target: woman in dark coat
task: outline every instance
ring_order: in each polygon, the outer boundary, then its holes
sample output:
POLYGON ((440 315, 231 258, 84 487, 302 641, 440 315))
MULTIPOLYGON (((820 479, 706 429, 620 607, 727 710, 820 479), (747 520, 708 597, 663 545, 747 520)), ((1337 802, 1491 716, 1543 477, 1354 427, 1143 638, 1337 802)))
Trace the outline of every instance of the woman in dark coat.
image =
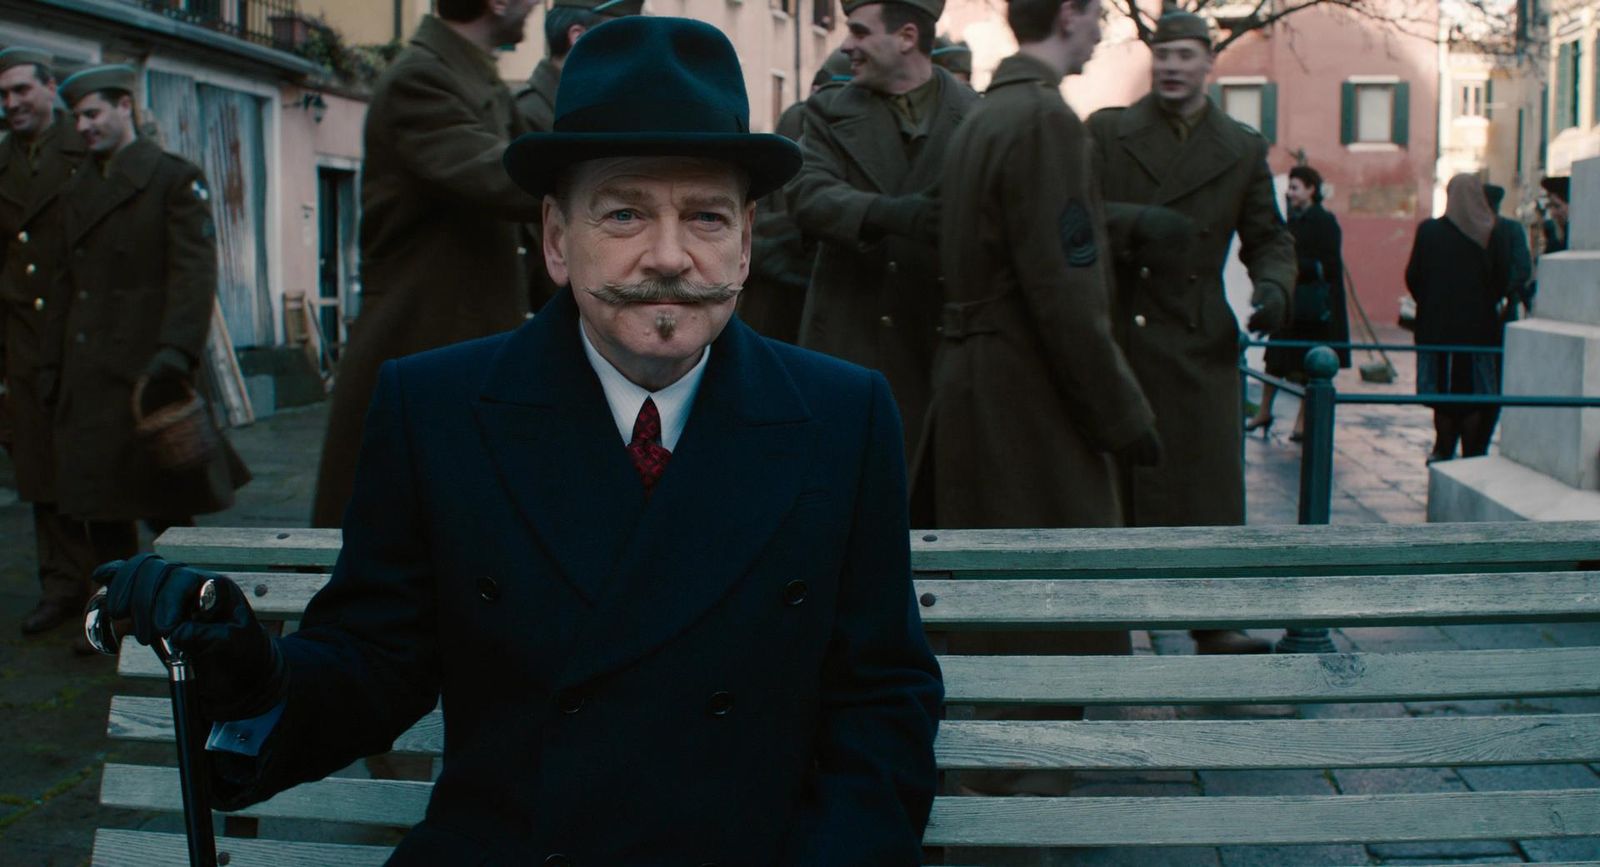
MULTIPOLYGON (((1406 283, 1417 304, 1415 343, 1497 346, 1502 328, 1497 304, 1505 297, 1509 279, 1509 235, 1499 226, 1486 198, 1480 178, 1462 173, 1448 183, 1446 215, 1420 224, 1406 271, 1406 283)), ((1418 352, 1417 389, 1419 394, 1498 394, 1500 389, 1499 354, 1491 352, 1418 352)), ((1437 441, 1428 462, 1453 459, 1459 441, 1463 457, 1485 455, 1498 413, 1491 407, 1433 406, 1437 441)))
MULTIPOLYGON (((1313 325, 1295 321, 1276 335, 1274 340, 1349 342, 1349 332, 1345 301, 1341 230, 1336 218, 1322 206, 1322 177, 1314 168, 1303 165, 1291 168, 1287 189, 1288 225, 1294 237, 1298 266, 1297 283, 1302 285, 1322 280, 1327 286, 1327 316, 1313 325)), ((1302 384, 1306 379, 1304 368, 1305 347, 1269 346, 1265 354, 1266 371, 1270 375, 1302 384)), ((1265 435, 1273 422, 1272 408, 1277 392, 1276 386, 1266 384, 1257 414, 1245 426, 1246 431, 1262 430, 1265 435)), ((1304 415, 1303 404, 1290 439, 1298 442, 1303 434, 1304 415)), ((1343 368, 1350 365, 1349 349, 1337 349, 1343 368)))

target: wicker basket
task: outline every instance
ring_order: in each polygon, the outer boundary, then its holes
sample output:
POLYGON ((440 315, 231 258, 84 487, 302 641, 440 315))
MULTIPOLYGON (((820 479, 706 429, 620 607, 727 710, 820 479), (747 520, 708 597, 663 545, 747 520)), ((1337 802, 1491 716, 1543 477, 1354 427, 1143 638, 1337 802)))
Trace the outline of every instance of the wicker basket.
POLYGON ((180 470, 202 465, 212 458, 220 449, 220 438, 205 403, 189 384, 183 383, 185 399, 164 405, 146 414, 143 405, 144 392, 149 383, 148 377, 140 377, 135 384, 132 396, 132 407, 135 434, 145 444, 149 454, 159 467, 166 470, 180 470))

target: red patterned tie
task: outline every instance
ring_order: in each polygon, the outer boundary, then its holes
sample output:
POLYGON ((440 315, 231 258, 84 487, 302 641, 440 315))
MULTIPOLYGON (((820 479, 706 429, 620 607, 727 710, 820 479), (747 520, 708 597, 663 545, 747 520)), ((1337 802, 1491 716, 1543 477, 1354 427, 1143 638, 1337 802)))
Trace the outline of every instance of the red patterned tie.
POLYGON ((642 483, 647 498, 665 470, 671 457, 671 452, 660 444, 661 423, 658 411, 652 399, 647 398, 640 410, 634 427, 632 440, 626 447, 642 483))

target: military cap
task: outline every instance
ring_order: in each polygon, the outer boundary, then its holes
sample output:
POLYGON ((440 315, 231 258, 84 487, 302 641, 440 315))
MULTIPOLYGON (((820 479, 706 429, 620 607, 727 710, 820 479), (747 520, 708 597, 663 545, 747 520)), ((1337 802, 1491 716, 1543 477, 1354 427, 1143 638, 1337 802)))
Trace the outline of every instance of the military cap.
POLYGON ((1570 202, 1570 186, 1571 180, 1569 176, 1550 176, 1541 180, 1540 185, 1547 193, 1555 195, 1565 201, 1570 202))
POLYGON ((555 0, 551 6, 582 9, 599 14, 615 17, 621 17, 641 14, 644 0, 555 0))
POLYGON ((819 87, 830 84, 839 83, 846 83, 852 80, 850 57, 841 51, 835 51, 830 53, 822 66, 813 78, 813 86, 819 87))
POLYGON ((1204 18, 1193 13, 1177 10, 1164 13, 1158 21, 1151 42, 1156 44, 1189 39, 1199 40, 1209 46, 1213 45, 1209 26, 1204 18))
POLYGON ((50 74, 53 61, 52 55, 47 51, 19 46, 13 46, 0 52, 0 72, 19 66, 28 65, 36 66, 46 75, 50 74))
POLYGON ((843 0, 842 5, 843 10, 846 15, 852 14, 856 9, 875 3, 897 2, 914 7, 930 15, 936 21, 941 16, 945 6, 944 0, 843 0))
POLYGON ((934 63, 953 73, 961 73, 972 74, 972 55, 970 47, 964 42, 953 42, 947 37, 936 37, 935 46, 931 54, 934 63))
POLYGON ((87 95, 104 90, 119 91, 132 95, 136 90, 137 72, 133 67, 121 64, 90 67, 80 71, 69 77, 60 84, 59 93, 62 100, 69 108, 73 107, 87 95))

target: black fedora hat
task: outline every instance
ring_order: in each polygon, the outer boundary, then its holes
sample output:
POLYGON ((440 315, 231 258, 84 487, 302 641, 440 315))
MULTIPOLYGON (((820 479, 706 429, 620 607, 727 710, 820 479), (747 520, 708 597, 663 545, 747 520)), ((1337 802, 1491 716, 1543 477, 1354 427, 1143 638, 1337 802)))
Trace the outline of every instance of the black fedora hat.
POLYGON ((780 135, 749 133, 749 107, 742 72, 734 47, 719 29, 697 20, 666 17, 628 17, 609 21, 589 31, 575 44, 563 67, 552 132, 522 135, 507 148, 502 162, 515 183, 536 196, 549 193, 563 170, 580 161, 622 156, 688 156, 729 161, 748 173, 752 200, 778 188, 797 172, 802 160, 797 146, 780 135))

